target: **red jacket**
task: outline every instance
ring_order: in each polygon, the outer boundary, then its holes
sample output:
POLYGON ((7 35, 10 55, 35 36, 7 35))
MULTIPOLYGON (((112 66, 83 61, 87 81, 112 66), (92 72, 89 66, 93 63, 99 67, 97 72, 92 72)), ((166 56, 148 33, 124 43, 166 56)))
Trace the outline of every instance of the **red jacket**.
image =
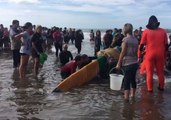
POLYGON ((71 61, 61 68, 61 72, 70 72, 71 74, 75 72, 76 72, 77 66, 77 62, 74 60, 71 61))

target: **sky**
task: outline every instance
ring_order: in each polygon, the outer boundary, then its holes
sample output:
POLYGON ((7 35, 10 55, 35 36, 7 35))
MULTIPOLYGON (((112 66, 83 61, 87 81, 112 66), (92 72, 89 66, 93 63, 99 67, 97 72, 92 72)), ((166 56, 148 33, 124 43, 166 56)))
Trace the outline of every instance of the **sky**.
POLYGON ((141 25, 144 29, 148 21, 148 20, 151 15, 155 15, 160 23, 160 27, 167 28, 167 29, 171 28, 171 0, 0 0, 0 24, 4 24, 7 28, 11 23, 13 19, 17 19, 20 21, 20 25, 22 25, 26 22, 31 22, 36 25, 40 25, 48 27, 56 26, 60 27, 77 28, 99 28, 97 29, 106 28, 122 28, 125 23, 131 23, 135 28, 139 28, 141 25))

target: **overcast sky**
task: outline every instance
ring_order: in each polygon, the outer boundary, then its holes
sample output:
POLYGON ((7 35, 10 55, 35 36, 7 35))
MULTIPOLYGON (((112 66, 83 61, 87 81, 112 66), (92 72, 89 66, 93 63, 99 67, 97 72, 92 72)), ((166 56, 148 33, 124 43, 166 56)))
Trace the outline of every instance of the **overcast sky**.
POLYGON ((150 16, 152 15, 156 15, 158 19, 161 24, 161 27, 167 28, 171 28, 171 0, 0 0, 0 23, 8 27, 13 19, 17 19, 20 21, 20 25, 22 25, 26 22, 31 22, 34 24, 40 24, 48 27, 55 26, 64 27, 89 28, 116 28, 114 27, 121 28, 126 23, 132 23, 135 29, 140 26, 145 27, 147 23, 150 16))

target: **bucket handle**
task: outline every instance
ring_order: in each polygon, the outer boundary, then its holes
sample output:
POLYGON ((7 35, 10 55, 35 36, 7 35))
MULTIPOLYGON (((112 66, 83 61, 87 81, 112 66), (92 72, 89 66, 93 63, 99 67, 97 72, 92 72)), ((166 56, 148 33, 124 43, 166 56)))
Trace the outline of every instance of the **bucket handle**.
MULTIPOLYGON (((109 72, 110 75, 111 73, 115 68, 117 71, 116 67, 113 67, 109 72)), ((119 70, 121 70, 123 74, 124 75, 125 75, 124 71, 121 67, 119 70)))

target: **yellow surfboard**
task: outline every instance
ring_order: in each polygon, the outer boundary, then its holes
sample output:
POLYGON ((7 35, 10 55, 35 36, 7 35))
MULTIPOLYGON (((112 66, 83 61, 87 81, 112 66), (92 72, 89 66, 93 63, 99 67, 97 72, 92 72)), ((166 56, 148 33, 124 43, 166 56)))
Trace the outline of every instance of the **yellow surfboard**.
POLYGON ((68 91, 68 90, 73 88, 78 87, 93 79, 95 77, 96 77, 99 72, 99 64, 97 60, 93 60, 92 62, 82 68, 71 75, 65 79, 60 83, 57 86, 54 91, 54 92, 61 91, 68 91))

